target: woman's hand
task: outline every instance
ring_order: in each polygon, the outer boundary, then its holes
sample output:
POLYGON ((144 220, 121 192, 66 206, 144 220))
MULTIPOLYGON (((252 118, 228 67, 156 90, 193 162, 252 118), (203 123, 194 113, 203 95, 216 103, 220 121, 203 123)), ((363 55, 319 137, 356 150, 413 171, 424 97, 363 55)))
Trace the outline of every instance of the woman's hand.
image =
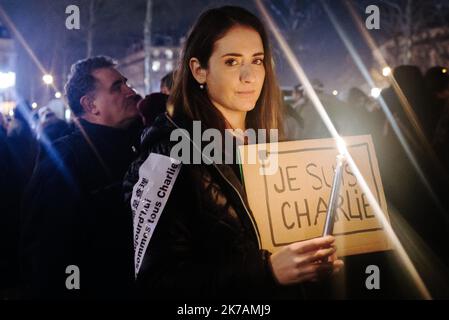
POLYGON ((337 260, 335 255, 336 249, 334 244, 335 238, 331 236, 327 236, 293 243, 284 247, 270 257, 271 264, 273 272, 278 282, 283 285, 293 284, 308 281, 317 281, 339 271, 343 266, 343 260, 337 260))

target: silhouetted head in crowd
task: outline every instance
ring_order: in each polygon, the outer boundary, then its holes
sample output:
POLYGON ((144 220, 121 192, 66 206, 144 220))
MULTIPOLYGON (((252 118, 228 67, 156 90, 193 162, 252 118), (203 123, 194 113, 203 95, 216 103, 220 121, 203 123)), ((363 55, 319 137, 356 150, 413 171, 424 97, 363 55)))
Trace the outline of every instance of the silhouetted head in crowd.
POLYGON ((48 107, 43 107, 38 110, 39 119, 40 123, 44 123, 55 118, 56 118, 56 114, 48 107))
MULTIPOLYGON (((428 101, 429 97, 425 82, 424 77, 422 73, 418 67, 413 65, 403 65, 396 67, 393 71, 393 75, 398 85, 407 99, 412 108, 419 114, 417 115, 426 116, 428 113, 428 101)), ((402 112, 403 108, 399 107, 398 111, 402 112)))
POLYGON ((173 87, 175 72, 173 71, 164 76, 161 80, 160 88, 160 92, 164 94, 169 95, 173 87))
POLYGON ((370 98, 360 89, 356 87, 352 87, 349 91, 347 99, 347 103, 348 103, 350 107, 361 108, 367 107, 366 106, 366 105, 370 100, 370 98))
POLYGON ((292 98, 292 99, 296 101, 297 100, 301 99, 304 95, 304 89, 302 85, 303 84, 298 84, 293 87, 292 98))
POLYGON ((166 108, 168 97, 168 95, 161 93, 153 93, 148 95, 138 103, 138 109, 142 117, 145 126, 149 126, 153 123, 157 116, 161 114, 166 112, 166 108))
POLYGON ((449 100, 449 73, 446 67, 437 66, 431 68, 426 72, 425 77, 426 82, 428 89, 432 96, 436 99, 445 101, 449 100))
POLYGON ((7 123, 5 118, 3 114, 1 112, 0 114, 0 134, 6 134, 7 130, 7 123))
POLYGON ((114 61, 107 57, 101 56, 80 60, 72 66, 68 81, 65 86, 66 95, 70 106, 74 115, 82 118, 92 123, 118 128, 125 127, 138 116, 137 103, 141 98, 127 83, 127 79, 122 74, 116 70, 114 61))
POLYGON ((28 101, 22 101, 18 103, 14 109, 14 114, 13 118, 17 120, 23 121, 28 124, 30 124, 29 121, 32 112, 32 108, 28 101))
POLYGON ((431 137, 437 116, 437 111, 433 105, 424 77, 420 70, 417 66, 409 65, 404 65, 394 68, 393 75, 402 92, 406 98, 408 103, 414 112, 414 114, 410 113, 405 108, 407 105, 403 103, 401 97, 395 90, 391 90, 391 94, 390 97, 383 95, 392 112, 396 114, 402 122, 402 124, 409 126, 410 130, 418 130, 413 123, 413 116, 416 116, 416 119, 427 136, 431 137))
POLYGON ((422 90, 425 90, 425 85, 424 78, 420 70, 417 66, 411 65, 403 65, 396 67, 393 71, 393 75, 396 81, 403 91, 406 96, 412 95, 416 92, 417 93, 422 90))

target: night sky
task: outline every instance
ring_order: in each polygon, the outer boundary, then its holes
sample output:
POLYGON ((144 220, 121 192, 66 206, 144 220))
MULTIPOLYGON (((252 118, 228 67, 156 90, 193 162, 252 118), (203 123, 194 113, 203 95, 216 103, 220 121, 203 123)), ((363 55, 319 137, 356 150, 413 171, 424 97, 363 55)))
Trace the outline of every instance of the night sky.
MULTIPOLYGON (((335 88, 341 92, 355 85, 360 85, 364 82, 321 6, 319 1, 315 0, 292 1, 288 0, 264 1, 305 69, 310 79, 320 79, 324 84, 325 90, 330 92, 335 88)), ((65 0, 0 0, 2 6, 42 63, 55 77, 56 84, 62 91, 62 85, 70 64, 86 56, 86 33, 88 10, 88 0, 79 1, 65 0), (66 30, 65 25, 65 7, 71 4, 80 6, 81 22, 81 30, 66 30)), ((130 46, 143 38, 143 26, 146 4, 146 0, 131 0, 126 2, 119 0, 102 0, 102 6, 98 9, 93 54, 105 54, 117 59, 124 56, 130 46)), ((152 38, 153 44, 166 45, 178 44, 181 37, 185 36, 197 16, 205 9, 226 4, 239 4, 258 14, 253 1, 195 0, 191 1, 171 0, 153 0, 153 11, 152 38)), ((18 45, 17 89, 19 94, 26 97, 30 95, 30 90, 34 90, 35 96, 44 86, 41 80, 41 75, 22 48, 18 45)), ((372 66, 371 54, 355 27, 341 0, 327 1, 340 20, 368 67, 372 66)), ((278 76, 281 86, 289 88, 298 82, 277 46, 273 41, 278 76)), ((374 37, 379 39, 379 31, 371 31, 374 37)))

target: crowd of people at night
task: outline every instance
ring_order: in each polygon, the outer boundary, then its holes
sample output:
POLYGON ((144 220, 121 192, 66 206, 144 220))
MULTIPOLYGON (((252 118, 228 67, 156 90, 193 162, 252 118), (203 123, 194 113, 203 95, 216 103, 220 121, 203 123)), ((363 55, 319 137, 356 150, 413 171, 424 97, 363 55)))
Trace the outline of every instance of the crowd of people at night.
MULTIPOLYGON (((274 254, 259 247, 257 227, 253 226, 239 165, 181 164, 167 201, 161 205, 160 218, 143 255, 143 260, 136 273, 133 198, 145 168, 158 166, 150 155, 169 156, 173 144, 169 136, 175 128, 192 132, 192 121, 201 121, 203 129, 278 129, 283 141, 327 138, 331 136, 301 83, 290 92, 282 91, 277 83, 269 37, 264 25, 255 15, 240 7, 227 6, 204 11, 188 34, 177 69, 162 78, 160 90, 142 97, 132 87, 111 58, 103 56, 88 57, 73 64, 65 88, 65 98, 74 118, 69 122, 60 118, 47 106, 34 111, 26 100, 17 103, 12 118, 0 117, 0 299, 111 299, 190 298, 210 299, 233 298, 287 299, 332 298, 331 283, 344 271, 347 298, 373 297, 375 293, 363 291, 365 273, 361 269, 369 261, 382 266, 386 282, 378 298, 416 297, 416 293, 397 278, 393 254, 387 252, 348 257, 343 260, 336 256, 335 236, 327 236, 289 244, 274 254), (68 288, 69 266, 75 266, 80 274, 79 288, 68 288)), ((449 74, 446 66, 437 66, 421 71, 417 66, 405 65, 393 68, 391 86, 383 90, 379 98, 368 97, 360 88, 352 88, 344 101, 329 93, 319 80, 312 81, 312 85, 341 136, 372 135, 389 210, 408 223, 436 259, 429 262, 441 265, 441 277, 449 277, 449 250, 445 240, 449 230, 449 74), (403 146, 409 146, 416 160, 412 161, 403 146), (397 138, 398 128, 406 139, 397 138), (416 169, 417 162, 427 181, 416 169), (386 116, 385 105, 393 117, 386 116)), ((430 288, 434 297, 449 297, 444 283, 430 279, 430 288)), ((153 169, 149 178, 150 182, 166 174, 153 169)))

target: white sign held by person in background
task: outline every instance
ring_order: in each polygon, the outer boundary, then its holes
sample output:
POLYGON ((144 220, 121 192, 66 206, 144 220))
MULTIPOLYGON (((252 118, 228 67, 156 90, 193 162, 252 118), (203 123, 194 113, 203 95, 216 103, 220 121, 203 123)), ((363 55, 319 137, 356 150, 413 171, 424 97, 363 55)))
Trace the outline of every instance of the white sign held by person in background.
POLYGON ((139 169, 139 178, 137 182, 134 186, 131 201, 131 205, 133 216, 134 244, 135 276, 137 276, 146 251, 157 224, 169 197, 181 167, 180 161, 160 154, 151 153, 139 169))

